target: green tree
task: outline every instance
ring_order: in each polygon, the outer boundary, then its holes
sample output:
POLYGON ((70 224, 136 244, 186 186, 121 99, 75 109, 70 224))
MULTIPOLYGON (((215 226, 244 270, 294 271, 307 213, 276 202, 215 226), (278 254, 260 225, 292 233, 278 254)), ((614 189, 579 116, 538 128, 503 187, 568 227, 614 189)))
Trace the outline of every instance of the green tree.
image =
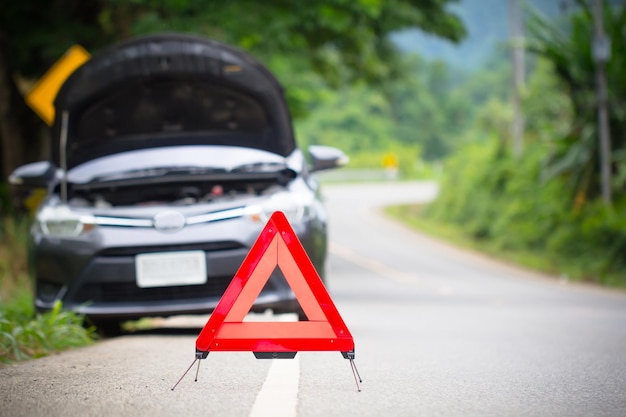
POLYGON ((364 86, 347 88, 337 93, 330 94, 323 104, 319 106, 304 120, 300 121, 298 131, 304 144, 319 144, 339 147, 350 155, 363 150, 379 152, 387 150, 390 142, 394 140, 394 126, 391 115, 389 103, 382 94, 364 86))
POLYGON ((415 55, 406 58, 404 65, 412 75, 410 79, 391 82, 388 91, 389 99, 392 104, 392 116, 395 127, 393 133, 394 139, 405 145, 417 144, 421 147, 423 159, 434 160, 441 159, 453 149, 455 133, 468 121, 464 116, 469 105, 463 98, 455 94, 452 76, 446 64, 439 61, 429 62, 415 55))
MULTIPOLYGON (((568 132, 552 139, 551 153, 544 174, 547 178, 565 177, 570 185, 572 194, 582 201, 595 199, 600 195, 599 132, 597 121, 597 103, 595 69, 592 52, 593 28, 593 18, 590 3, 582 0, 577 0, 578 9, 571 13, 567 22, 555 22, 547 20, 536 13, 531 15, 528 26, 530 34, 529 51, 544 58, 551 63, 560 82, 567 93, 572 111, 572 123, 568 132)), ((612 166, 613 171, 619 173, 613 185, 616 194, 623 193, 626 188, 626 168, 624 151, 626 143, 624 124, 626 120, 626 7, 605 7, 604 21, 607 34, 611 42, 611 58, 606 67, 609 90, 609 119, 613 152, 615 156, 612 166)))
MULTIPOLYGON (((549 272, 573 278, 624 286, 626 266, 623 255, 626 248, 626 222, 623 215, 626 204, 623 191, 625 175, 616 180, 616 197, 611 207, 607 207, 598 197, 599 182, 596 102, 594 68, 591 55, 592 27, 590 10, 583 2, 564 23, 547 21, 535 15, 532 30, 531 49, 537 53, 529 63, 529 78, 524 92, 523 105, 526 122, 524 155, 515 157, 503 139, 509 135, 511 110, 504 94, 493 94, 484 98, 477 112, 476 123, 464 136, 472 138, 446 161, 439 198, 424 211, 428 222, 438 221, 455 225, 483 249, 494 252, 498 257, 509 258, 549 272)), ((607 10, 605 23, 613 41, 612 59, 608 69, 611 91, 611 121, 613 129, 613 152, 624 152, 624 53, 625 29, 622 10, 607 10)), ((614 172, 623 172, 624 161, 613 160, 614 172)), ((480 74, 494 81, 495 74, 480 74)))

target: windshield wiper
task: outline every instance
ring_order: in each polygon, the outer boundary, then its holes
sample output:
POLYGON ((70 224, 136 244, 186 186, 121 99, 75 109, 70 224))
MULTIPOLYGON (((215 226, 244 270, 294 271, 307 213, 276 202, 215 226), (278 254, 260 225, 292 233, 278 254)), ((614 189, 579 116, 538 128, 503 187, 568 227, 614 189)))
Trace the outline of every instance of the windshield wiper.
POLYGON ((273 173, 282 171, 288 168, 286 165, 287 164, 275 162, 255 162, 241 165, 236 167, 231 170, 231 172, 254 173, 273 173))
POLYGON ((181 175, 203 175, 220 173, 224 173, 226 171, 221 168, 212 168, 191 166, 189 167, 162 167, 142 169, 133 170, 99 176, 93 179, 94 182, 110 182, 140 179, 152 179, 161 177, 165 177, 181 175))

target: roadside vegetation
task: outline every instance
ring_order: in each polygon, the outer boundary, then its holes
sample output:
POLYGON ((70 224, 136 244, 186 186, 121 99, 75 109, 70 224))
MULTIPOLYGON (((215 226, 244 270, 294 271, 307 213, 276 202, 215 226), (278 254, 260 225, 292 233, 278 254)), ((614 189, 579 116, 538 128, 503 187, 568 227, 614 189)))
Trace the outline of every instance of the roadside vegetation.
POLYGON ((436 201, 428 205, 406 205, 387 208, 388 214, 421 231, 461 246, 485 253, 497 258, 563 278, 616 287, 626 288, 626 201, 622 198, 609 207, 599 200, 588 202, 573 199, 562 181, 541 182, 540 176, 543 151, 539 146, 533 145, 521 160, 509 155, 500 156, 499 143, 492 143, 478 148, 468 147, 465 152, 447 161, 444 177, 440 184, 441 192, 436 201), (491 151, 485 153, 485 146, 491 151))
POLYGON ((607 104, 612 158, 606 162, 612 175, 608 187, 611 195, 608 200, 603 192, 601 169, 603 161, 600 155, 596 71, 590 44, 593 33, 593 12, 587 3, 579 1, 579 8, 563 20, 554 22, 533 14, 528 22, 529 35, 528 46, 533 62, 522 103, 526 121, 523 153, 515 153, 511 144, 509 102, 493 98, 479 113, 475 124, 465 134, 466 140, 445 161, 440 194, 434 203, 424 207, 395 207, 389 213, 403 218, 423 229, 503 258, 564 277, 611 286, 626 287, 626 79, 626 35, 626 7, 605 8, 604 18, 607 35, 611 44, 611 58, 606 64, 606 75, 609 88, 607 104))
POLYGON ((62 310, 60 303, 50 312, 43 314, 35 314, 31 289, 31 280, 28 273, 27 242, 28 220, 5 216, 0 222, 0 363, 6 364, 27 359, 40 357, 72 347, 88 345, 94 340, 95 334, 94 330, 83 326, 83 317, 62 310))

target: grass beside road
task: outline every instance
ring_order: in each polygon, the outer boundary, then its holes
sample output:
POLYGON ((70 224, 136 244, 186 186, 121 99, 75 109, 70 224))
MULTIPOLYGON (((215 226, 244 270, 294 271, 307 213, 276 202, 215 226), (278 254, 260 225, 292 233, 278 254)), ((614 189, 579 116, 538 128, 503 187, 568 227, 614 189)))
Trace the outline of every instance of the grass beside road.
MULTIPOLYGON (((387 207, 384 212, 389 216, 414 229, 462 248, 472 250, 515 265, 574 281, 588 281, 596 284, 597 282, 585 279, 585 272, 577 269, 567 269, 567 259, 554 259, 554 255, 547 257, 545 253, 520 250, 503 249, 491 240, 480 240, 469 236, 462 230, 453 224, 440 222, 430 218, 426 219, 421 214, 424 206, 417 204, 410 204, 387 207)), ((608 277, 602 285, 625 289, 623 277, 608 277)))
POLYGON ((0 362, 5 364, 43 356, 72 347, 84 346, 92 342, 95 335, 94 329, 84 327, 82 317, 73 313, 63 311, 59 302, 52 311, 42 314, 36 314, 33 307, 32 280, 28 272, 27 246, 28 236, 28 219, 0 218, 0 362))
POLYGON ((467 236, 463 231, 451 224, 439 222, 429 219, 424 219, 421 215, 422 205, 414 205, 408 204, 387 207, 385 210, 386 214, 393 218, 414 229, 422 232, 433 237, 438 238, 459 247, 472 250, 523 266, 548 272, 552 272, 547 262, 541 258, 531 253, 505 251, 499 250, 497 246, 488 241, 480 241, 467 236))

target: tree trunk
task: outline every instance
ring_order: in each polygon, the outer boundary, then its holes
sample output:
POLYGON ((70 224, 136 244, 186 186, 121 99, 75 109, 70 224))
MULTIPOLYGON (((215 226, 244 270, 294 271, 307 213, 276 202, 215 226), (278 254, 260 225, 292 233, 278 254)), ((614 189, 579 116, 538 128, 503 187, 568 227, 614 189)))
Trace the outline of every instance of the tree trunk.
POLYGON ((23 159, 21 141, 21 130, 12 104, 15 100, 14 94, 18 93, 11 72, 8 60, 8 38, 6 33, 0 32, 0 140, 2 157, 0 161, 0 173, 2 176, 0 183, 4 183, 7 179, 9 174, 21 163, 23 159))

